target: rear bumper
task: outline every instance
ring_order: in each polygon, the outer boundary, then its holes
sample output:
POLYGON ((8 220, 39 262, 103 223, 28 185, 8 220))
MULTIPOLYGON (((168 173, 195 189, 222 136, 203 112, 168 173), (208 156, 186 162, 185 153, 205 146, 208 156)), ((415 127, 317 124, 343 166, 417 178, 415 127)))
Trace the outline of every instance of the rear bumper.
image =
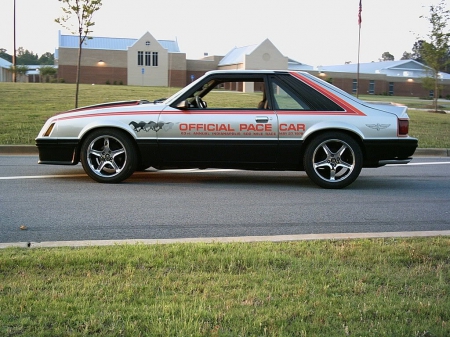
POLYGON ((36 139, 36 145, 38 149, 39 155, 39 164, 71 165, 76 165, 79 161, 79 153, 78 148, 79 142, 77 139, 71 140, 43 139, 36 139))
POLYGON ((400 164, 409 162, 418 145, 418 140, 415 138, 408 138, 404 139, 388 140, 368 140, 364 141, 365 155, 365 167, 369 167, 380 166, 388 164, 400 164))
POLYGON ((412 159, 413 158, 409 158, 407 159, 403 159, 385 160, 380 160, 379 162, 379 166, 389 165, 396 164, 408 164, 412 159))

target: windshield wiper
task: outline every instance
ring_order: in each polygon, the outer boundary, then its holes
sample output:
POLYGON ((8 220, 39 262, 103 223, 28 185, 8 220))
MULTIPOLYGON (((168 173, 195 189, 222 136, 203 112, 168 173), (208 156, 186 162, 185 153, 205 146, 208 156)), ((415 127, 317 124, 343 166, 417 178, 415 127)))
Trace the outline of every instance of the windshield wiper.
POLYGON ((166 98, 160 98, 153 101, 154 104, 163 102, 168 99, 166 98))

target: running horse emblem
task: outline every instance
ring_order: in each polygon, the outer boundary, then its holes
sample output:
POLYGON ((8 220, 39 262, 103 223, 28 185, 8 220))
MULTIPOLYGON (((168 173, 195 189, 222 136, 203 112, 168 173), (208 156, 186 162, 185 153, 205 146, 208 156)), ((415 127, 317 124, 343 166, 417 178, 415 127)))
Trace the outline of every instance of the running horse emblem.
POLYGON ((138 132, 142 131, 142 130, 146 132, 153 131, 157 132, 162 129, 166 131, 172 128, 173 123, 171 122, 166 123, 161 121, 162 122, 156 122, 152 121, 146 122, 142 121, 138 122, 132 121, 128 124, 133 127, 134 131, 138 132))

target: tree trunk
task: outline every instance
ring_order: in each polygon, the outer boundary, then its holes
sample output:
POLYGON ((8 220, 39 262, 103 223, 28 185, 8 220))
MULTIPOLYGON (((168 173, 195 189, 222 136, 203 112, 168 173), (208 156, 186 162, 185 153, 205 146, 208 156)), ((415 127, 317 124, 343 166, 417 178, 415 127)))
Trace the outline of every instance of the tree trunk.
POLYGON ((439 91, 439 87, 438 83, 439 79, 437 72, 435 78, 434 96, 434 109, 436 113, 438 110, 438 105, 439 91))
POLYGON ((80 36, 80 41, 78 53, 77 69, 76 80, 76 87, 75 104, 75 108, 78 108, 78 104, 79 88, 80 77, 81 67, 81 60, 82 44, 83 42, 80 36))

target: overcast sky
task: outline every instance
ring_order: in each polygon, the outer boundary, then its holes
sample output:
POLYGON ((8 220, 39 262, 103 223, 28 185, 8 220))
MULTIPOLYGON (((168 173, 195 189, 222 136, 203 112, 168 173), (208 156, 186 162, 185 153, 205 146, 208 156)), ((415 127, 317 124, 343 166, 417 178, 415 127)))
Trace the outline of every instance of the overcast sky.
MULTIPOLYGON (((139 38, 148 31, 158 40, 177 40, 181 51, 190 59, 199 59, 206 51, 210 55, 224 55, 233 48, 257 44, 268 38, 284 55, 303 63, 314 66, 342 64, 348 61, 356 64, 358 57, 358 0, 164 0, 103 0, 103 5, 93 18, 94 24, 92 36, 106 37, 139 38)), ((399 61, 404 51, 410 52, 417 37, 426 37, 430 29, 429 21, 419 16, 429 14, 429 5, 438 4, 438 0, 362 0, 362 17, 360 63, 378 61, 383 52, 389 52, 399 61)), ((62 15, 61 4, 58 0, 16 0, 16 47, 23 47, 40 55, 46 52, 53 53, 58 46, 58 30, 63 34, 71 34, 53 20, 62 15)), ((14 0, 1 0, 0 47, 6 49, 8 53, 13 54, 13 26, 14 0)))

